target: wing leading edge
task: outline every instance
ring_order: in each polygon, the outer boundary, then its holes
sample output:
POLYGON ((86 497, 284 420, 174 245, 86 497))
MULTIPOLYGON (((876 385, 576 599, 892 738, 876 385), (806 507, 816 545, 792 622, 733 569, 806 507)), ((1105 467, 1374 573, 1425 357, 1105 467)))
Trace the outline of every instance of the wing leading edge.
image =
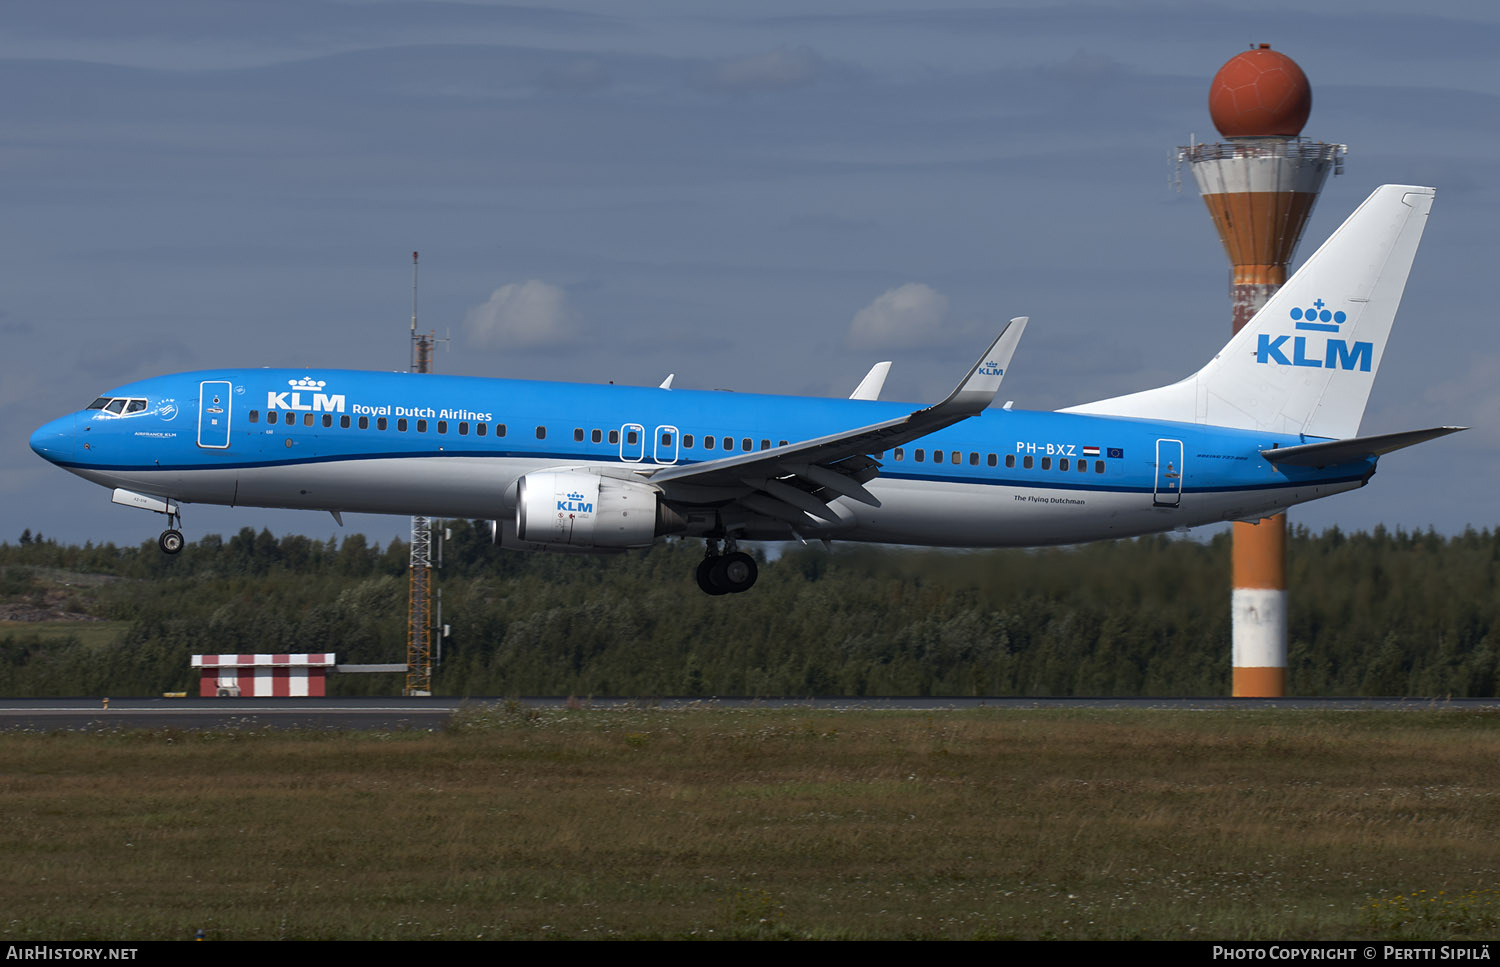
POLYGON ((843 496, 877 508, 881 502, 863 486, 879 474, 880 464, 871 455, 918 439, 980 413, 992 403, 1026 325, 1027 317, 1014 317, 944 401, 895 419, 770 449, 693 464, 661 468, 647 475, 652 483, 661 487, 667 499, 692 504, 737 502, 750 511, 795 525, 806 525, 809 516, 837 524, 840 518, 827 504, 843 496))

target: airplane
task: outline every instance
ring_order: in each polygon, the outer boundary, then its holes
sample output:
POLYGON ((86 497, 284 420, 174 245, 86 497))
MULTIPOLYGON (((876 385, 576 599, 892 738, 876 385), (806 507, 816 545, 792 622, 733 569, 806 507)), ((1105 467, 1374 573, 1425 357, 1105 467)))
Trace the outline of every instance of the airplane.
POLYGON ((1389 185, 1378 188, 1224 348, 1195 374, 1171 385, 1047 413, 991 407, 1028 320, 1013 318, 944 400, 926 407, 878 400, 889 363, 876 364, 848 400, 673 389, 670 375, 660 386, 640 387, 324 369, 222 369, 157 377, 121 386, 34 432, 29 445, 51 463, 112 490, 112 501, 166 515, 161 551, 180 552, 182 503, 323 510, 341 524, 343 511, 490 520, 499 545, 527 551, 605 553, 644 547, 667 535, 704 539, 706 552, 694 575, 702 591, 715 595, 748 591, 758 570, 740 542, 820 539, 954 547, 1037 546, 1127 537, 1224 521, 1257 521, 1294 505, 1368 484, 1381 455, 1465 428, 1447 426, 1359 437, 1359 427, 1433 199, 1432 188, 1389 185))

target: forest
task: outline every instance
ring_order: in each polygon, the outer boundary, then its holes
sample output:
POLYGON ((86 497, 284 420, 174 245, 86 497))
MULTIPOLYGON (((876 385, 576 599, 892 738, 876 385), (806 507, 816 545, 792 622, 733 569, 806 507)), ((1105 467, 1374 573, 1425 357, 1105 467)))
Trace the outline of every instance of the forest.
MULTIPOLYGON (((749 594, 709 597, 696 590, 691 571, 703 553, 700 541, 671 541, 641 552, 597 557, 514 553, 491 545, 487 522, 448 521, 439 574, 443 620, 450 628, 434 678, 435 694, 465 696, 1185 696, 1228 695, 1230 686, 1229 539, 1145 538, 1057 549, 960 552, 887 547, 792 545, 761 561, 761 580, 749 594)), ((386 663, 404 660, 408 546, 397 540, 382 549, 356 533, 335 541, 246 530, 227 539, 211 534, 166 557, 155 546, 65 545, 29 532, 0 545, 0 693, 7 696, 148 695, 195 689, 189 655, 227 652, 334 652, 345 663, 386 663)), ((1311 696, 1493 696, 1500 685, 1496 638, 1500 531, 1320 533, 1297 528, 1288 536, 1290 603, 1288 690, 1311 696)), ((400 675, 334 675, 330 694, 400 694, 400 675)))

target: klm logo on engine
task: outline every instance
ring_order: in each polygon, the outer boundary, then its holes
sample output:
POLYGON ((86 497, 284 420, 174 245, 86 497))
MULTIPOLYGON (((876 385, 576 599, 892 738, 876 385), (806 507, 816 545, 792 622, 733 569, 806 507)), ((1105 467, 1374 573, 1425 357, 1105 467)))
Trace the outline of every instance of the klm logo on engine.
POLYGON ((269 410, 279 409, 310 412, 344 412, 346 398, 343 394, 331 395, 321 392, 327 382, 306 377, 300 379, 288 380, 291 390, 283 392, 268 391, 266 408, 269 410), (308 400, 304 402, 304 393, 308 400))
MULTIPOLYGON (((1256 351, 1257 363, 1371 372, 1373 357, 1373 344, 1369 342, 1350 342, 1339 338, 1298 335, 1279 335, 1259 334, 1256 351)), ((1318 298, 1310 309, 1292 308, 1289 314, 1297 330, 1338 334, 1347 317, 1343 311, 1329 311, 1322 300, 1318 298)))
POLYGON ((576 513, 593 513, 594 503, 585 501, 583 493, 572 492, 567 495, 566 499, 558 499, 557 504, 557 510, 576 513))

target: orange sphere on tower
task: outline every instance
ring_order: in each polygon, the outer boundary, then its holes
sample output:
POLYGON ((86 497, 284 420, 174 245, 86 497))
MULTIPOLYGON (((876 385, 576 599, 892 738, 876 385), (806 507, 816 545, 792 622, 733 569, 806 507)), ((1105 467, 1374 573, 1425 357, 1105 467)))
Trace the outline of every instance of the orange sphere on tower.
POLYGON ((1272 50, 1268 44, 1261 44, 1232 58, 1217 73, 1212 82, 1209 98, 1210 116, 1224 138, 1271 137, 1297 137, 1310 114, 1312 98, 1310 86, 1300 67, 1291 58, 1272 50))

